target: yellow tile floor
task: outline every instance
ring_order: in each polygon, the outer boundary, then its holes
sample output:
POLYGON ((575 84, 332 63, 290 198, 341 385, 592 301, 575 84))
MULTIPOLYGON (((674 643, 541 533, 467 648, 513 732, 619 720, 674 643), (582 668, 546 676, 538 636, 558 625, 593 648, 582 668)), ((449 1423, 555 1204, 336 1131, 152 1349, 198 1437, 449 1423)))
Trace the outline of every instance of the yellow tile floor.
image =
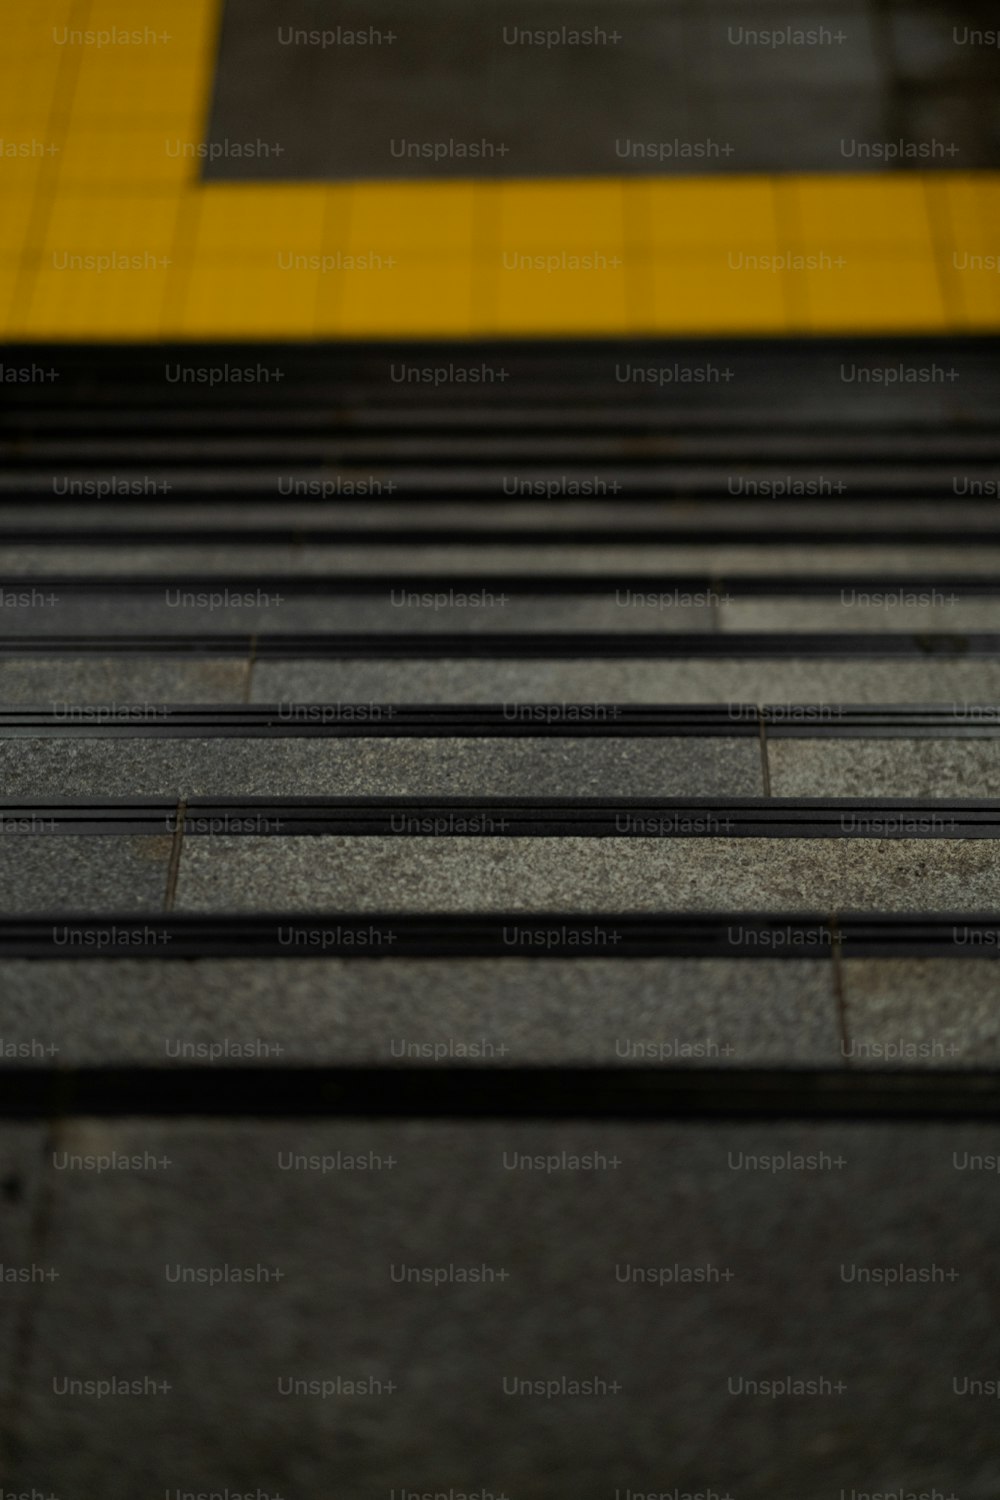
POLYGON ((793 333, 976 332, 1000 329, 1000 173, 961 173, 327 184, 202 183, 197 150, 204 139, 222 0, 0 0, 4 45, 0 68, 0 336, 10 340, 244 337, 793 333))

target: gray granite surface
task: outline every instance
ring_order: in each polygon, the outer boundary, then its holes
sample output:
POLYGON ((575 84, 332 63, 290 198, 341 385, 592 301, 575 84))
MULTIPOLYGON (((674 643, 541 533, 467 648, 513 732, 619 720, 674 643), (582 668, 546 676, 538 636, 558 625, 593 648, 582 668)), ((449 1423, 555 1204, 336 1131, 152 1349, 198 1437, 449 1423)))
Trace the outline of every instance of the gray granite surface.
POLYGON ((688 659, 668 660, 490 660, 487 670, 479 660, 256 661, 253 670, 251 696, 257 702, 387 701, 398 702, 588 702, 806 704, 820 702, 851 704, 879 703, 993 704, 1000 701, 1000 662, 985 660, 902 659, 848 660, 824 659, 688 659))
POLYGON ((843 990, 849 1041, 845 1053, 851 1065, 877 1067, 976 1067, 994 1070, 1000 1065, 1000 966, 990 960, 996 947, 974 950, 984 955, 979 961, 959 962, 946 959, 846 960, 843 966, 843 990))
POLYGON ((42 657, 0 659, 0 704, 9 705, 21 704, 42 707, 89 704, 120 705, 187 703, 240 703, 245 697, 249 666, 238 658, 196 659, 157 657, 42 657))
POLYGON ((169 835, 66 837, 55 835, 8 834, 0 837, 0 913, 12 913, 157 912, 163 909, 172 839, 169 835))
POLYGON ((767 751, 772 795, 779 797, 828 796, 855 797, 996 798, 1000 793, 1000 740, 951 740, 795 740, 770 738, 767 751))
POLYGON ((544 739, 262 739, 14 739, 0 744, 0 767, 9 796, 40 798, 54 795, 105 798, 137 796, 456 795, 496 796, 753 795, 761 791, 760 748, 753 735, 742 738, 544 739))
POLYGON ((72 964, 30 960, 7 962, 0 1002, 0 1041, 17 1065, 136 1063, 169 1065, 364 1061, 496 1066, 598 1062, 628 1066, 837 1065, 841 1060, 831 962, 819 955, 815 960, 532 960, 380 960, 376 963, 328 959, 79 960, 72 964))
POLYGON ((1000 868, 992 841, 840 839, 640 839, 390 838, 212 836, 185 839, 177 891, 177 910, 539 911, 802 911, 859 910, 891 912, 986 910, 1000 906, 1000 868))

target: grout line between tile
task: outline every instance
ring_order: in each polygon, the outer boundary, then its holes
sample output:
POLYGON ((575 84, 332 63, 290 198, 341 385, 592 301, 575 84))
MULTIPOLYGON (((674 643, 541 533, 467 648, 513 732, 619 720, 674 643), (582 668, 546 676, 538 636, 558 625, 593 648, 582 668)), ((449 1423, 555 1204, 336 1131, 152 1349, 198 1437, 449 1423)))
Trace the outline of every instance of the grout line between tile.
POLYGON ((164 911, 168 913, 173 909, 179 875, 186 815, 186 799, 182 798, 178 803, 174 833, 168 865, 164 903, 164 911))
POLYGON ((845 977, 839 942, 840 936, 836 912, 830 916, 829 926, 831 937, 831 959, 833 967, 833 983, 837 1022, 843 1063, 845 1067, 850 1066, 850 1046, 845 977))
POLYGON ((245 666, 243 690, 243 703, 250 703, 253 677, 256 661, 257 635, 251 637, 245 666))
MULTIPOLYGON (((802 240, 794 182, 773 176, 771 184, 778 254, 791 258, 800 245, 802 240)), ((803 274, 787 269, 782 272, 780 279, 781 293, 784 312, 784 327, 781 331, 786 333, 807 330, 809 326, 809 302, 807 285, 803 274)))
POLYGON ((954 251, 954 235, 948 203, 945 197, 946 185, 932 184, 924 175, 922 185, 928 221, 934 268, 946 324, 951 328, 960 329, 965 322, 964 299, 952 270, 954 251))
POLYGON ((761 763, 762 788, 764 797, 772 797, 766 730, 766 722, 764 717, 762 705, 757 704, 757 708, 759 719, 759 743, 761 763))
MULTIPOLYGON (((45 231, 58 198, 58 180, 62 163, 49 156, 43 164, 34 188, 31 212, 21 240, 12 309, 23 308, 22 325, 29 321, 26 315, 38 270, 41 264, 41 249, 45 231)), ((61 154, 70 124, 76 87, 82 65, 81 49, 70 48, 60 55, 46 129, 50 142, 57 145, 61 154)), ((70 28, 85 30, 89 19, 91 0, 73 0, 68 19, 70 28)))

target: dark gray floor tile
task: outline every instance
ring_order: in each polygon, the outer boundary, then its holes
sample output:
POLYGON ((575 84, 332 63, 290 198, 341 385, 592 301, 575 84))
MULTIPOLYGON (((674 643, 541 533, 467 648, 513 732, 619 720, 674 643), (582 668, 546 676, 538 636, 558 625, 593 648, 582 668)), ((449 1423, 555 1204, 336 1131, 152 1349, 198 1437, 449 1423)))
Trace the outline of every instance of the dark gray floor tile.
POLYGON ((318 739, 16 739, 0 744, 0 767, 8 796, 228 796, 365 795, 663 795, 760 794, 761 782, 759 745, 752 736, 741 739, 610 739, 598 740, 318 739))
MULTIPOLYGON (((886 139, 891 80, 884 70, 895 60, 905 76, 922 76, 941 48, 933 19, 883 36, 872 7, 739 3, 706 5, 588 3, 569 14, 563 4, 485 3, 439 0, 419 29, 405 7, 392 3, 342 8, 337 19, 344 26, 376 27, 378 45, 304 44, 302 33, 332 29, 318 0, 299 8, 293 28, 279 26, 258 0, 229 0, 210 138, 221 142, 264 137, 282 152, 241 158, 229 153, 207 167, 207 176, 243 178, 545 176, 732 170, 736 159, 741 170, 845 169, 842 142, 886 139), (522 34, 565 28, 598 29, 597 45, 525 45, 522 34), (696 161, 676 152, 677 142, 703 145, 712 139, 742 154, 710 154, 696 161), (622 149, 623 140, 672 146, 666 159, 622 149), (263 71, 272 81, 266 99, 247 82, 263 71), (559 90, 561 109, 546 108, 554 88, 559 90), (462 148, 472 141, 481 148, 474 160, 462 148)), ((967 49, 953 47, 963 81, 982 69, 967 49)))
MULTIPOLYGON (((291 30, 280 26, 253 0, 229 6, 223 35, 211 137, 238 137, 249 125, 250 97, 244 80, 262 67, 274 83, 263 109, 254 105, 254 127, 282 146, 282 156, 257 162, 253 176, 321 175, 370 177, 492 174, 520 145, 495 134, 488 71, 498 43, 496 5, 483 6, 475 16, 464 5, 442 0, 421 25, 399 5, 347 6, 337 14, 342 26, 374 28, 379 42, 366 47, 302 45, 291 30), (462 142, 461 155, 434 162, 434 143, 462 142), (430 145, 429 159, 414 161, 407 156, 407 143, 430 145), (473 140, 488 143, 471 162, 466 145, 473 140), (299 95, 300 109, 293 113, 288 107, 293 92, 299 95)), ((317 25, 321 31, 330 17, 315 1, 298 12, 299 34, 317 25)), ((508 72, 519 60, 507 52, 508 72)), ((234 162, 237 174, 248 175, 234 162)))
POLYGON ((934 4, 915 4, 910 0, 904 5, 895 4, 888 8, 886 15, 894 76, 907 82, 937 83, 992 75, 995 79, 999 70, 996 50, 975 41, 978 33, 995 30, 995 14, 990 6, 963 0, 962 5, 934 4))
MULTIPOLYGON (((1000 867, 991 841, 725 839, 669 840, 569 839, 263 838, 247 837, 188 838, 184 845, 176 903, 178 910, 383 911, 738 911, 860 910, 894 912, 991 908, 1000 902, 1000 867)), ((613 952, 614 933, 600 939, 613 952)))
POLYGON ((125 1063, 238 1065, 248 1062, 449 1062, 455 1064, 582 1063, 726 1067, 765 1063, 835 1065, 840 1059, 831 961, 820 957, 814 961, 640 960, 380 960, 376 965, 334 959, 151 961, 10 962, 0 997, 0 1037, 28 1067, 52 1063, 47 1047, 55 1044, 60 1065, 125 1063))
POLYGON ((906 91, 901 108, 907 139, 923 147, 926 161, 931 165, 953 170, 966 170, 989 167, 997 160, 997 149, 1000 142, 1000 112, 997 101, 1000 67, 994 62, 998 77, 991 81, 969 81, 930 88, 918 87, 906 91))
MULTIPOLYGON (((1000 968, 990 961, 902 960, 846 960, 842 967, 848 1031, 847 1060, 856 1066, 954 1068, 966 1065, 994 1069, 1000 1064, 1000 968)), ((985 949, 987 957, 996 949, 985 949)))
POLYGON ((1000 793, 1000 742, 993 740, 782 740, 771 737, 767 749, 772 794, 779 797, 829 796, 858 797, 997 797, 1000 793))
MULTIPOLYGON (((463 0, 437 0, 417 22, 410 8, 391 3, 345 6, 337 14, 342 26, 370 27, 394 41, 365 47, 299 45, 258 0, 233 0, 227 11, 210 138, 263 138, 282 144, 282 154, 257 159, 250 166, 231 156, 210 166, 208 176, 379 178, 560 175, 650 170, 650 164, 616 157, 615 137, 636 130, 648 141, 664 94, 683 97, 691 50, 685 43, 685 13, 661 6, 583 2, 568 13, 564 4, 504 0, 471 6, 463 0), (247 89, 246 78, 264 72, 272 81, 266 99, 247 89), (563 31, 590 34, 589 43, 563 42, 563 31), (551 110, 552 90, 558 89, 562 107, 551 110), (473 158, 464 147, 469 142, 481 146, 473 158), (603 101, 599 112, 591 107, 596 93, 603 101)), ((295 13, 300 30, 331 28, 328 10, 313 0, 295 13)))
MULTIPOLYGON (((768 108, 767 90, 866 86, 875 94, 883 85, 870 6, 786 5, 778 12, 768 3, 755 6, 741 2, 729 13, 717 6, 701 11, 701 36, 705 44, 704 78, 714 92, 724 94, 733 89, 760 89, 763 107, 768 108)), ((803 113, 799 133, 810 139, 810 114, 803 113)), ((823 151, 823 139, 809 140, 814 151, 823 151)))
MULTIPOLYGON (((764 109, 760 92, 737 85, 712 97, 710 108, 713 133, 736 146, 730 170, 751 171, 880 170, 884 164, 880 160, 857 159, 850 143, 846 148, 852 155, 845 156, 845 142, 868 144, 885 140, 884 102, 877 90, 818 86, 811 90, 790 86, 771 90, 764 109)), ((734 247, 739 247, 739 228, 734 228, 734 247)))
POLYGON ((193 1487, 316 1497, 334 1490, 370 1497, 444 1482, 538 1500, 556 1490, 597 1500, 618 1491, 715 1491, 760 1500, 903 1485, 991 1500, 1000 1479, 991 1400, 961 1393, 964 1381, 995 1376, 994 1224, 982 1205, 991 1180, 968 1163, 999 1150, 996 1126, 951 1125, 463 1123, 147 1124, 81 1120, 64 1141, 49 1242, 61 1278, 44 1288, 7 1475, 13 1486, 121 1498, 193 1487), (145 1395, 97 1400, 65 1383, 115 1377, 168 1384, 145 1395), (518 1381, 596 1379, 591 1395, 524 1395, 518 1381), (73 1158, 112 1152, 140 1159, 138 1169, 98 1172, 73 1168, 73 1158), (368 1381, 371 1394, 300 1395, 293 1381, 368 1381), (811 1395, 750 1395, 747 1381, 820 1381, 811 1395), (441 1285, 409 1279, 439 1269, 441 1285), (812 1167, 773 1168, 808 1156, 812 1167))
POLYGON ((0 836, 0 911, 5 913, 150 912, 162 911, 172 839, 168 836, 69 837, 17 835, 0 836))

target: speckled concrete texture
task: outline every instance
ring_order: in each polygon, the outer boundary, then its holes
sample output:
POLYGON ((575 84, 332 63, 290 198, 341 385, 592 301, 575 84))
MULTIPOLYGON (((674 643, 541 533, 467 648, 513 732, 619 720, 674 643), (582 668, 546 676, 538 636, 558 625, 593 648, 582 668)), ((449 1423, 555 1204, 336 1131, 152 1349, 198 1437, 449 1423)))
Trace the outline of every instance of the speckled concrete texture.
POLYGON ((978 961, 962 962, 944 959, 846 960, 842 967, 848 1041, 844 1051, 847 1060, 854 1066, 951 1068, 972 1066, 996 1070, 1000 1065, 1000 966, 988 960, 998 952, 996 946, 975 950, 987 955, 978 961))
POLYGON ((891 703, 988 704, 1000 701, 1000 661, 931 659, 923 660, 748 659, 630 660, 499 660, 383 661, 257 661, 253 667, 251 695, 254 702, 381 701, 455 703, 514 701, 654 703, 891 703))
POLYGON ((538 739, 208 739, 18 739, 0 743, 0 768, 8 795, 39 798, 57 795, 83 797, 177 796, 438 795, 527 796, 760 795, 762 782, 758 741, 748 738, 538 739))
POLYGON ((4 626, 12 636, 103 634, 118 636, 213 633, 383 633, 430 634, 448 632, 471 635, 501 631, 637 631, 641 632, 704 631, 713 629, 714 594, 707 584, 699 589, 650 588, 639 593, 631 589, 588 596, 521 596, 503 591, 502 583, 473 587, 458 574, 453 583, 422 589, 417 579, 401 590, 383 589, 367 597, 299 597, 281 589, 280 580, 248 587, 239 584, 165 589, 154 595, 65 596, 49 607, 6 608, 4 626), (637 599, 656 600, 639 605, 637 599))
POLYGON ((52 1061, 44 1048, 56 1044, 58 1063, 240 1064, 247 1061, 410 1063, 499 1066, 533 1062, 725 1067, 758 1064, 836 1065, 840 1060, 832 966, 830 960, 512 960, 379 960, 377 964, 330 959, 153 961, 8 962, 0 1002, 0 1039, 21 1049, 26 1067, 52 1061))
MULTIPOLYGON (((574 537, 572 515, 562 515, 554 523, 566 527, 566 541, 533 544, 489 543, 379 545, 377 550, 358 544, 320 541, 305 546, 255 543, 235 537, 225 545, 177 540, 133 544, 13 545, 4 549, 5 568, 13 576, 57 574, 68 576, 220 575, 311 576, 396 573, 411 574, 506 571, 527 574, 617 572, 656 577, 688 573, 729 579, 750 573, 843 574, 848 587, 857 576, 874 577, 938 574, 995 576, 1000 569, 1000 550, 987 544, 966 549, 942 545, 937 538, 916 544, 850 543, 783 545, 740 545, 726 539, 724 530, 714 542, 583 544, 574 537)), ((897 514, 887 523, 895 528, 905 524, 905 517, 897 514)), ((488 524, 489 504, 483 502, 480 525, 488 524)), ((623 526, 627 519, 616 514, 609 524, 623 526)), ((655 513, 652 506, 641 519, 647 523, 655 513)), ((369 512, 363 524, 378 525, 369 512)), ((850 522, 843 518, 835 524, 845 529, 850 522)), ((430 519, 421 501, 420 517, 430 519)), ((273 508, 266 520, 275 524, 273 508)))
POLYGON ((795 740, 769 738, 767 751, 772 795, 779 797, 863 797, 994 798, 1000 795, 1000 740, 871 739, 861 740, 795 740))
MULTIPOLYGON (((731 602, 720 604, 719 625, 723 631, 779 631, 802 632, 844 631, 955 632, 995 632, 1000 624, 1000 602, 996 598, 964 599, 949 589, 946 581, 938 581, 933 587, 917 588, 911 583, 882 581, 870 588, 860 588, 848 577, 838 598, 739 598, 739 583, 730 586, 731 602)), ((869 559, 869 577, 881 578, 875 560, 869 559)))
POLYGON ((88 1119, 68 1127, 52 1162, 53 1199, 43 1251, 60 1278, 40 1288, 9 1454, 7 1484, 119 1500, 183 1489, 370 1497, 455 1486, 540 1500, 559 1492, 598 1500, 618 1492, 712 1491, 757 1500, 907 1488, 992 1500, 1000 1480, 993 1400, 963 1392, 965 1380, 996 1377, 995 1227, 983 1204, 993 1179, 968 1164, 1000 1147, 998 1127, 955 1125, 456 1123, 145 1124, 88 1119), (141 1394, 100 1400, 66 1383, 111 1378, 150 1381, 141 1394), (72 1161, 114 1152, 139 1163, 98 1173, 72 1161), (814 1382, 803 1394, 759 1394, 759 1381, 814 1382), (934 1278, 886 1284, 879 1273, 902 1267, 934 1278))
POLYGON ((185 660, 177 658, 131 657, 52 657, 0 659, 0 703, 50 708, 54 704, 93 704, 240 703, 244 700, 249 666, 238 658, 185 660))
POLYGON ((177 910, 382 911, 734 911, 861 910, 894 912, 993 908, 1000 903, 1000 864, 992 841, 740 839, 647 839, 379 838, 187 837, 181 860, 176 902, 177 910))
POLYGON ((163 909, 172 840, 168 835, 71 837, 19 834, 0 837, 0 909, 5 913, 157 912, 163 909))

